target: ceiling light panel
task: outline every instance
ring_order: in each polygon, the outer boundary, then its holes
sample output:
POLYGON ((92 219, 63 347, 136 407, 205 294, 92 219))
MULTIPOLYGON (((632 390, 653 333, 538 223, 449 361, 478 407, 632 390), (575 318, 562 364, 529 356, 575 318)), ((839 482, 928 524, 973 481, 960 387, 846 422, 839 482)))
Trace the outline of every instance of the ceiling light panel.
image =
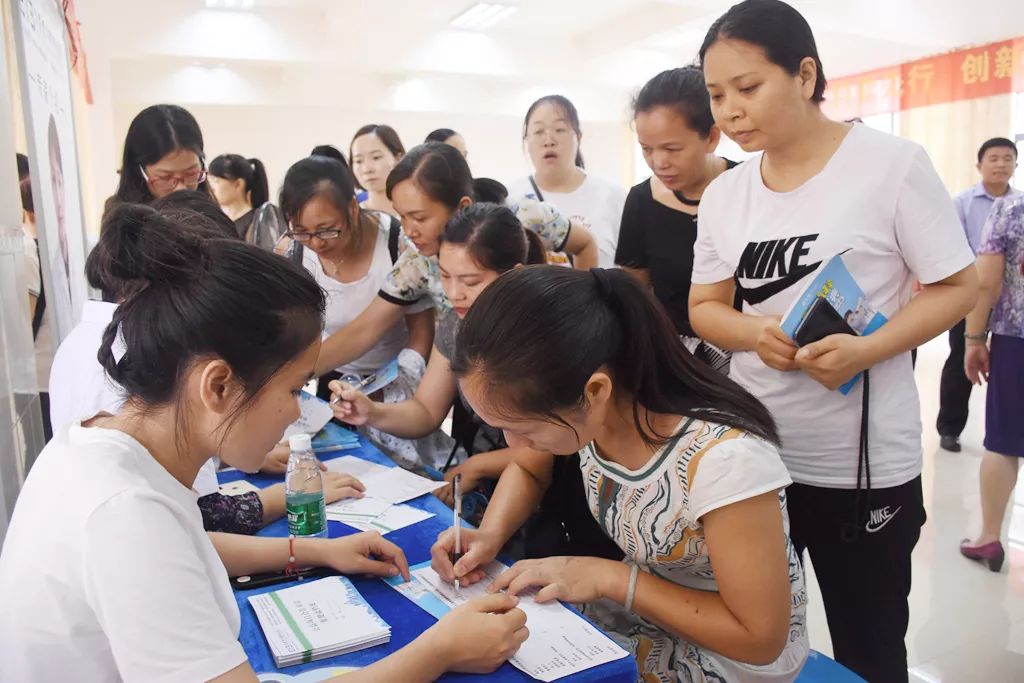
POLYGON ((517 12, 519 8, 515 5, 505 3, 477 2, 471 6, 451 21, 451 26, 456 29, 481 31, 491 28, 517 12))

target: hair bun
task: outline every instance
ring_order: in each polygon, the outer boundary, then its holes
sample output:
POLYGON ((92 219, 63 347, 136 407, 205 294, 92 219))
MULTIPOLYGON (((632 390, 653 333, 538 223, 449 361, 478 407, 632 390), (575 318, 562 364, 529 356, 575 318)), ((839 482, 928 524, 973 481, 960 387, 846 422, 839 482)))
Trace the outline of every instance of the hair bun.
POLYGON ((122 204, 113 209, 104 220, 102 226, 103 253, 98 255, 98 267, 114 281, 133 282, 150 285, 192 279, 205 265, 205 251, 201 237, 192 231, 183 228, 150 207, 136 204, 122 204))

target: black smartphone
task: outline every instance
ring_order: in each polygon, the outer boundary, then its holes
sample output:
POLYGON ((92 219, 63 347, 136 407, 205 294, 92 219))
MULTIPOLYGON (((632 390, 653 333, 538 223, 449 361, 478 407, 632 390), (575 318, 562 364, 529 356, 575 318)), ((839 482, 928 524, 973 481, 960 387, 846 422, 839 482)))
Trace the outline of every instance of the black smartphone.
POLYGON ((246 575, 230 578, 230 582, 234 590, 247 590, 300 580, 317 579, 336 574, 333 570, 321 567, 300 569, 297 573, 289 574, 282 572, 277 572, 246 575))

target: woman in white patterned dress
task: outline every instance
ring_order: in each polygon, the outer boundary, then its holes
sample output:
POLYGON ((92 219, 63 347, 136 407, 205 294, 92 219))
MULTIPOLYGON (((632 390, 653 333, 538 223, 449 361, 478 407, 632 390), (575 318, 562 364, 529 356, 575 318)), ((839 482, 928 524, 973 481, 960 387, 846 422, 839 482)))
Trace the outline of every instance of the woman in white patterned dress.
MULTIPOLYGON (((463 322, 452 364, 465 398, 485 421, 504 430, 509 443, 555 454, 579 451, 591 513, 626 555, 624 562, 588 557, 556 557, 518 562, 489 587, 515 594, 534 588, 540 601, 557 599, 586 604, 586 613, 635 655, 641 681, 792 681, 808 655, 803 571, 789 539, 784 489, 791 482, 778 454, 775 426, 765 407, 736 384, 691 358, 651 294, 622 271, 595 269, 588 273, 538 265, 511 271, 487 288, 463 322)), ((444 532, 432 550, 434 567, 444 579, 470 583, 481 579, 479 568, 492 560, 547 488, 553 456, 536 455, 517 460, 506 469, 479 529, 463 533, 465 555, 452 565, 452 534, 444 532)))

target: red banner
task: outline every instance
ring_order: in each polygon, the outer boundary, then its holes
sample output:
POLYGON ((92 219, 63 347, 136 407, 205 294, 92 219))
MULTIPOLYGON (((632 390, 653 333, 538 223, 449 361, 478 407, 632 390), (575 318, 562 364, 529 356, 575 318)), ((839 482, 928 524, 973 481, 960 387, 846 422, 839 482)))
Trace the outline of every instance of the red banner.
POLYGON ((834 118, 849 119, 943 103, 984 97, 1024 90, 1024 37, 922 59, 896 66, 831 80, 826 91, 826 110, 834 118))

